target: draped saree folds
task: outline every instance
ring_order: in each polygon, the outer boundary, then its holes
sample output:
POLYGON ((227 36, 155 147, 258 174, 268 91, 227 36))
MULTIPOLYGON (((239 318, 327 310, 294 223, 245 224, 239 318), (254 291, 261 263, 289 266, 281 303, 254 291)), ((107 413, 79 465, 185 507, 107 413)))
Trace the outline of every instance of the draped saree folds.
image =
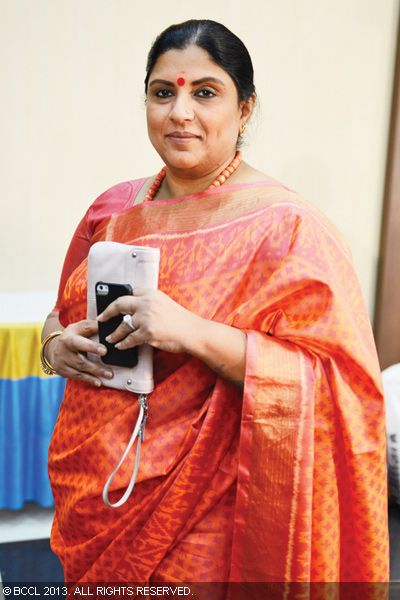
MULTIPOLYGON (((119 459, 135 423, 138 409, 134 395, 105 388, 97 389, 70 379, 49 450, 49 469, 56 508, 51 545, 62 561, 67 581, 232 581, 237 582, 388 581, 388 551, 384 411, 379 368, 368 319, 348 251, 330 223, 295 193, 272 180, 258 183, 228 186, 192 196, 137 205, 101 223, 92 241, 109 240, 161 248, 159 288, 194 313, 242 329, 247 335, 245 389, 219 377, 203 363, 188 355, 155 351, 154 360, 156 387, 149 399, 149 416, 137 484, 129 501, 117 511, 106 507, 100 498, 103 485, 119 459)), ((63 325, 86 318, 86 259, 71 275, 65 289, 60 314, 63 325)), ((131 466, 127 465, 115 479, 111 500, 118 499, 129 480, 131 466)))

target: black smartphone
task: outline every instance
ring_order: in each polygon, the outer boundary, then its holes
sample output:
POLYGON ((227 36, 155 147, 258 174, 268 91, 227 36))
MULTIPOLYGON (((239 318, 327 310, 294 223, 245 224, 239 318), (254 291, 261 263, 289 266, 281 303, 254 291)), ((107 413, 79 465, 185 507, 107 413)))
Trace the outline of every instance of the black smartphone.
MULTIPOLYGON (((123 315, 118 315, 105 322, 99 322, 99 342, 107 347, 107 354, 100 359, 105 363, 113 366, 135 367, 138 361, 138 352, 137 347, 121 350, 118 349, 104 339, 113 332, 121 323, 123 319, 123 315)), ((127 284, 117 284, 98 281, 95 286, 97 314, 101 314, 107 307, 110 304, 120 296, 132 295, 133 291, 131 285, 127 284)))

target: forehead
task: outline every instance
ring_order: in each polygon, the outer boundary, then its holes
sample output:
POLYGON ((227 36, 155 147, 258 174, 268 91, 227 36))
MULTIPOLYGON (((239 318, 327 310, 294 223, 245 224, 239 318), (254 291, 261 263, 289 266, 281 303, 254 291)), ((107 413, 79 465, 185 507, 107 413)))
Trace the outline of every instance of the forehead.
POLYGON ((152 71, 150 79, 156 78, 172 79, 180 75, 184 75, 190 80, 194 80, 209 76, 215 76, 225 82, 229 81, 234 84, 230 77, 220 66, 213 62, 208 53, 204 50, 195 45, 193 45, 181 50, 173 49, 169 50, 161 55, 156 62, 152 71))

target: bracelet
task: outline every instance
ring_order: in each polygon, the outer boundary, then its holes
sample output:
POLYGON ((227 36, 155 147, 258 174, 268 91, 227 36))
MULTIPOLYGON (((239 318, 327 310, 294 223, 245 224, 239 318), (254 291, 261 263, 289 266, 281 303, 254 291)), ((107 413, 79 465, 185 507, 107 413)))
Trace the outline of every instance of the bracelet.
POLYGON ((40 353, 40 365, 43 372, 48 375, 52 375, 56 374, 56 371, 46 357, 44 353, 45 349, 47 345, 51 340, 57 336, 61 335, 64 331, 55 331, 46 336, 42 343, 40 353))

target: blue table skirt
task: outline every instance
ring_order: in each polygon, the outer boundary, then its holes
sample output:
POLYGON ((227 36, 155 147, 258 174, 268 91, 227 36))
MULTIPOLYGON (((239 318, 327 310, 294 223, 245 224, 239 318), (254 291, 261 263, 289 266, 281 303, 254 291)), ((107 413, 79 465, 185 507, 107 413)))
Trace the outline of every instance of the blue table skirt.
POLYGON ((65 387, 65 379, 58 377, 46 378, 33 376, 20 379, 0 379, 0 508, 13 509, 21 509, 25 502, 35 502, 44 507, 49 507, 54 504, 47 473, 47 458, 49 442, 54 428, 65 387))

